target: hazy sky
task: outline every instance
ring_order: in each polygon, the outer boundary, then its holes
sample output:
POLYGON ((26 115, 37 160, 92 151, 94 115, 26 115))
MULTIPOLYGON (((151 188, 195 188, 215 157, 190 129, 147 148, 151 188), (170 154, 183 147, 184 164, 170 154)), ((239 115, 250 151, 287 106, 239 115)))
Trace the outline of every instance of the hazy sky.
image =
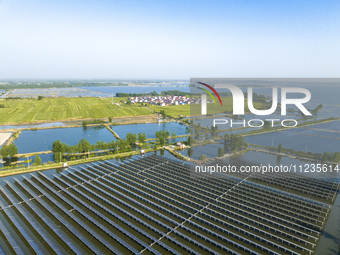
POLYGON ((0 0, 0 79, 42 78, 67 79, 122 79, 147 78, 188 79, 192 77, 340 77, 340 1, 286 0, 275 1, 239 0, 230 1, 168 0, 164 1, 98 0, 94 1, 84 0, 0 0))

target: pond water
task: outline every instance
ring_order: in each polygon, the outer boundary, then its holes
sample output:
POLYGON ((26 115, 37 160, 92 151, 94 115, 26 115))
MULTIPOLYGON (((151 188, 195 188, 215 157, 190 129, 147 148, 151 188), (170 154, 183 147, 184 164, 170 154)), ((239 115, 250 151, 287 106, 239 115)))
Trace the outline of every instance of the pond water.
POLYGON ((340 216, 339 218, 340 212, 340 192, 339 192, 335 201, 332 207, 330 214, 326 223, 318 244, 315 251, 315 254, 335 254, 333 255, 339 254, 340 244, 340 216))
MULTIPOLYGON (((322 118, 339 117, 340 107, 338 95, 340 94, 340 80, 335 78, 332 82, 330 79, 322 79, 306 82, 300 80, 292 81, 286 81, 283 79, 275 83, 270 82, 269 84, 273 86, 292 87, 307 88, 311 93, 311 100, 305 104, 308 109, 315 109, 319 104, 323 104, 323 108, 317 113, 316 117, 322 118)), ((267 95, 271 97, 272 89, 267 87, 258 87, 254 89, 254 93, 267 95)), ((296 93, 291 93, 291 98, 297 98, 300 96, 294 94, 296 93)), ((243 87, 242 90, 246 90, 243 87)))
POLYGON ((141 124, 123 125, 111 126, 112 130, 113 130, 123 139, 125 139, 127 133, 137 133, 141 132, 146 134, 147 139, 151 138, 155 138, 155 135, 156 131, 167 130, 171 133, 175 132, 177 136, 180 135, 184 135, 188 134, 187 130, 187 126, 181 123, 175 122, 166 122, 164 123, 153 123, 141 124))
POLYGON ((272 146, 276 147, 280 144, 282 144, 282 147, 292 149, 299 151, 304 151, 317 153, 330 152, 340 152, 340 140, 333 137, 334 133, 328 132, 327 137, 324 137, 325 133, 324 131, 312 130, 306 130, 304 134, 302 128, 300 129, 291 129, 284 131, 261 134, 249 136, 245 136, 244 139, 249 143, 256 144, 264 146, 272 146), (313 133, 313 135, 307 135, 307 133, 313 133))
MULTIPOLYGON (((54 154, 52 153, 48 153, 50 154, 39 154, 38 156, 40 157, 43 164, 50 162, 54 162, 54 154)), ((19 166, 24 165, 26 167, 28 166, 28 158, 22 158, 24 157, 19 157, 17 161, 19 166)), ((29 159, 30 160, 29 165, 32 165, 35 161, 36 156, 30 156, 29 159)), ((5 163, 1 163, 0 161, 0 168, 5 167, 6 165, 5 163)))
MULTIPOLYGON (((320 163, 319 162, 302 160, 295 158, 291 158, 286 156, 282 156, 269 153, 255 151, 251 150, 238 156, 236 156, 242 160, 262 164, 280 165, 281 164, 285 166, 290 166, 291 164, 296 165, 316 163, 320 163)), ((322 173, 318 173, 314 172, 316 173, 304 173, 304 176, 306 176, 314 178, 322 179, 334 181, 339 181, 340 183, 340 171, 339 173, 333 172, 322 173)))
MULTIPOLYGON (((331 131, 324 129, 320 130, 314 129, 314 126, 313 129, 312 129, 308 127, 303 127, 299 128, 296 128, 290 131, 297 134, 315 136, 319 136, 329 138, 327 137, 340 139, 340 131, 331 131)), ((339 151, 340 149, 340 144, 339 146, 339 151)))
MULTIPOLYGON (((311 93, 311 100, 304 104, 308 109, 312 110, 316 108, 319 104, 323 104, 323 108, 315 115, 319 118, 340 117, 340 107, 338 95, 340 95, 340 79, 310 79, 306 80, 302 79, 278 79, 274 80, 268 79, 255 80, 235 79, 221 79, 225 82, 217 81, 220 83, 233 84, 237 86, 241 86, 240 89, 244 92, 248 91, 246 87, 253 86, 253 92, 257 94, 267 95, 270 99, 272 96, 272 87, 291 87, 304 88, 308 89, 311 93)), ((301 98, 301 94, 293 93, 289 93, 289 98, 301 98)), ((225 89, 217 89, 217 92, 225 92, 225 89)), ((297 110, 296 106, 287 106, 292 109, 297 110)), ((278 101, 281 101, 279 92, 278 101)))
POLYGON ((262 129, 260 128, 244 128, 240 129, 232 129, 225 131, 216 133, 219 135, 217 136, 224 136, 226 134, 230 134, 228 135, 235 134, 239 134, 249 132, 253 130, 262 129))
POLYGON ((168 139, 169 144, 171 144, 179 142, 186 142, 188 139, 188 137, 180 137, 178 138, 173 138, 175 139, 172 138, 168 139))
MULTIPOLYGON (((248 121, 253 120, 255 120, 250 122, 250 125, 257 126, 263 124, 259 121, 254 121, 257 120, 263 120, 263 121, 267 119, 271 122, 270 120, 274 120, 274 126, 281 126, 280 122, 285 119, 292 119, 296 120, 299 124, 304 122, 305 121, 309 121, 313 119, 307 119, 303 121, 299 120, 303 116, 289 116, 283 117, 280 115, 261 116, 250 114, 246 114, 245 116, 240 119, 237 119, 223 116, 219 117, 217 116, 209 118, 195 119, 193 121, 196 125, 200 124, 200 126, 205 128, 209 128, 213 127, 214 119, 216 119, 220 121, 216 121, 216 127, 217 126, 219 130, 223 130, 232 128, 235 129, 243 127, 249 127, 248 122, 248 121), (245 124, 243 124, 243 123, 245 119, 245 124)), ((253 127, 248 130, 255 130, 260 128, 253 127)))
MULTIPOLYGON (((45 151, 51 150, 53 142, 59 139, 60 141, 69 145, 75 145, 82 139, 86 139, 92 144, 98 141, 111 141, 116 139, 111 132, 110 132, 104 127, 96 126, 98 127, 88 127, 84 130, 82 127, 68 128, 60 128, 40 130, 23 130, 20 135, 13 143, 18 147, 19 153, 27 153, 45 151)), ((123 125, 112 126, 112 129, 123 139, 125 139, 127 133, 140 133, 138 132, 146 133, 147 138, 155 138, 156 131, 165 130, 169 130, 170 134, 174 132, 178 135, 188 135, 186 126, 180 123, 174 122, 170 122, 168 123, 151 123, 145 124, 123 125)), ((181 137, 183 138, 169 139, 169 142, 179 142, 186 141, 188 137, 181 137)))
MULTIPOLYGON (((41 159, 43 164, 44 163, 48 163, 50 160, 50 162, 54 162, 54 153, 50 153, 48 154, 40 154, 39 156, 41 159)), ((34 160, 35 162, 35 157, 34 160)))
MULTIPOLYGON (((223 144, 215 143, 213 144, 207 144, 200 146, 194 146, 191 148, 192 154, 190 158, 192 158, 198 161, 201 155, 206 155, 208 159, 209 158, 218 156, 218 149, 220 148, 224 148, 224 146, 223 144)), ((190 149, 186 149, 182 150, 180 150, 176 151, 178 152, 185 156, 188 156, 188 150, 190 149)))
POLYGON ((338 121, 333 121, 329 122, 321 123, 308 126, 308 128, 312 128, 328 130, 335 131, 340 131, 340 120, 336 120, 338 121))
POLYGON ((109 141, 116 140, 113 134, 104 127, 87 127, 85 130, 81 127, 71 128, 60 128, 54 129, 36 130, 32 131, 28 130, 22 131, 20 135, 13 143, 18 146, 19 153, 27 153, 51 150, 53 142, 59 139, 60 141, 69 145, 74 145, 78 143, 81 139, 86 139, 92 144, 98 141, 109 141))
POLYGON ((34 98, 35 98, 39 96, 48 97, 110 97, 111 95, 94 91, 77 87, 72 87, 74 88, 37 88, 21 89, 17 89, 13 90, 9 93, 8 97, 34 98))
POLYGON ((169 84, 173 86, 139 86, 133 87, 135 86, 109 86, 99 87, 101 86, 95 87, 81 87, 81 89, 91 90, 92 91, 104 93, 108 93, 109 96, 112 96, 112 94, 121 93, 149 93, 154 91, 158 93, 161 93, 162 91, 175 90, 185 92, 190 92, 190 88, 187 86, 183 86, 183 83, 175 83, 173 84, 169 84))

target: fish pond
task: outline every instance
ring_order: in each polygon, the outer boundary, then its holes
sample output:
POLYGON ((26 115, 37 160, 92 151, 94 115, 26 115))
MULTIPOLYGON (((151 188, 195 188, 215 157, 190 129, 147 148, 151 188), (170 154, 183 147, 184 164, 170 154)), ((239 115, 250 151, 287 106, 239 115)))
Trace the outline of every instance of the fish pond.
POLYGON ((163 123, 153 123, 141 124, 123 125, 111 126, 112 130, 116 132, 119 136, 119 137, 123 139, 126 138, 126 134, 131 133, 137 133, 141 132, 146 134, 147 139, 153 138, 157 138, 156 137, 155 135, 157 131, 166 130, 167 130, 171 133, 176 133, 177 136, 182 135, 188 135, 187 126, 181 123, 175 122, 165 122, 163 123))
POLYGON ((81 139, 86 139, 92 144, 101 141, 111 141, 116 139, 112 133, 102 126, 95 127, 90 127, 84 128, 80 127, 70 128, 42 129, 44 130, 26 130, 22 131, 20 135, 14 142, 14 143, 18 148, 20 154, 25 153, 30 153, 34 152, 47 151, 52 149, 52 145, 54 141, 59 140, 63 143, 70 145, 74 145, 78 143, 81 139))
POLYGON ((294 128, 283 131, 266 133, 248 136, 244 137, 245 141, 251 144, 255 144, 265 146, 271 146, 276 147, 280 144, 282 144, 282 147, 299 151, 318 153, 331 152, 340 152, 340 133, 329 132, 311 129, 301 128, 294 128))

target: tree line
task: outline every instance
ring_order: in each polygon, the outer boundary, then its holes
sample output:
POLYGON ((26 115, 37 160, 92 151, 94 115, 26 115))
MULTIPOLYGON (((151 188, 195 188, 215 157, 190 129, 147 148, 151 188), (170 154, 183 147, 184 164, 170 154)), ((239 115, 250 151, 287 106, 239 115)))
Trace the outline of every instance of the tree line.
POLYGON ((52 143, 52 149, 55 155, 54 156, 56 162, 60 162, 62 159, 64 154, 71 154, 69 155, 80 153, 88 153, 97 151, 108 150, 113 151, 116 153, 121 153, 131 151, 132 146, 134 146, 137 141, 141 143, 145 142, 146 138, 145 133, 136 134, 129 133, 126 135, 126 139, 121 139, 109 141, 107 142, 103 141, 99 141, 93 144, 91 144, 87 139, 82 139, 75 145, 69 145, 58 140, 52 143))
POLYGON ((230 134, 226 134, 224 135, 224 139, 225 145, 227 145, 228 146, 230 151, 236 151, 240 150, 244 147, 248 147, 248 145, 246 141, 245 143, 243 136, 237 134, 233 134, 229 135, 230 134))
POLYGON ((271 151, 275 151, 281 153, 283 153, 301 158, 305 158, 313 160, 319 160, 325 162, 325 161, 332 162, 339 162, 340 160, 340 152, 336 152, 332 153, 331 152, 317 153, 310 152, 298 151, 293 149, 285 148, 282 147, 282 144, 279 144, 278 147, 264 146, 252 144, 252 146, 257 147, 261 147, 271 151))

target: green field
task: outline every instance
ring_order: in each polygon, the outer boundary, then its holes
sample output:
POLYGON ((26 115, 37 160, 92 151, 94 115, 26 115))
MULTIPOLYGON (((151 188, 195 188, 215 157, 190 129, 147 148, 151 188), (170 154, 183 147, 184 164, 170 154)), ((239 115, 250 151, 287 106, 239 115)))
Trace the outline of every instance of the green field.
MULTIPOLYGON (((0 100, 0 104, 4 105, 4 108, 0 108, 0 124, 19 123, 25 123, 49 121, 54 121, 78 119, 95 118, 120 117, 129 116, 152 115, 154 112, 151 107, 130 106, 123 104, 120 105, 112 104, 112 98, 45 98, 41 100, 31 99, 0 100)), ((115 98, 115 101, 126 100, 126 98, 115 98)))
POLYGON ((177 118, 181 115, 186 116, 190 116, 190 105, 177 105, 163 106, 159 106, 153 105, 149 107, 153 109, 157 112, 161 112, 159 111, 164 110, 166 114, 172 117, 177 118))
MULTIPOLYGON (((201 111, 201 104, 189 105, 181 105, 159 106, 153 105, 141 106, 140 104, 130 105, 122 103, 121 105, 112 104, 112 98, 96 98, 84 97, 82 98, 43 98, 42 100, 34 99, 0 99, 0 105, 4 105, 4 108, 0 108, 0 124, 11 124, 26 123, 84 119, 97 118, 120 117, 151 115, 155 112, 160 112, 160 110, 164 110, 166 114, 176 118, 181 115, 190 117, 190 113, 194 116, 200 115, 201 111)), ((222 99, 223 107, 218 104, 208 103, 208 114, 213 114, 232 111, 232 101, 231 97, 224 97, 222 99)), ((128 98, 114 98, 114 102, 126 101, 128 98)), ((255 103, 257 109, 261 109, 261 104, 255 103)))

